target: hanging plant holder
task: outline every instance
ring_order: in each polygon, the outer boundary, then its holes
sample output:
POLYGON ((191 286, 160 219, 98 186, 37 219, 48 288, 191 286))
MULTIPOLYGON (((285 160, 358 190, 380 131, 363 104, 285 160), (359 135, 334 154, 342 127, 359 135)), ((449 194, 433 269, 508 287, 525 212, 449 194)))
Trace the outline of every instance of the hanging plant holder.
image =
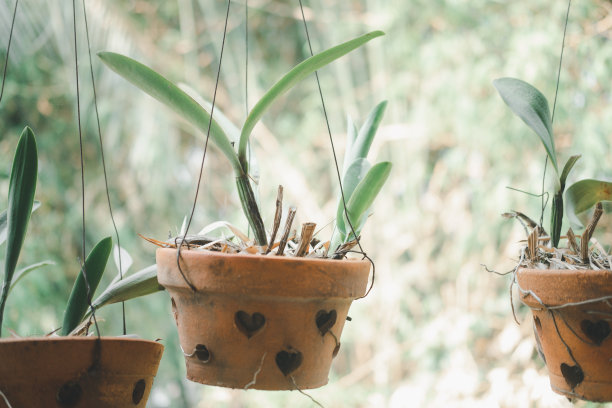
POLYGON ((158 280, 171 295, 173 312, 178 328, 180 344, 184 352, 189 380, 206 384, 234 388, 272 390, 288 390, 317 388, 326 384, 332 360, 340 349, 340 338, 351 302, 365 294, 371 262, 360 260, 338 260, 216 253, 183 249, 180 254, 180 265, 185 279, 177 267, 177 249, 162 248, 157 250, 158 280), (195 287, 195 291, 190 288, 186 280, 195 287))
POLYGON ((545 360, 549 373, 551 386, 554 391, 569 397, 598 402, 612 401, 612 340, 610 323, 612 316, 612 272, 605 270, 556 270, 520 269, 517 273, 517 281, 521 291, 521 300, 532 309, 534 320, 534 332, 540 353, 545 360))
POLYGON ((162 344, 156 342, 137 339, 109 337, 45 337, 38 338, 0 339, 0 401, 0 408, 36 407, 81 408, 95 407, 100 408, 128 408, 145 407, 164 348, 162 344))

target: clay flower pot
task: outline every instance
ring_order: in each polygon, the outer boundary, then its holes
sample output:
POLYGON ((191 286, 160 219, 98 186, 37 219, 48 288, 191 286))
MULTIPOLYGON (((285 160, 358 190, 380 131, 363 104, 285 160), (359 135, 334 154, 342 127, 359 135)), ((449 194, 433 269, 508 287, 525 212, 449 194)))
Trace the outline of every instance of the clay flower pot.
POLYGON ((124 408, 145 407, 163 351, 164 346, 156 342, 136 339, 104 337, 99 341, 96 337, 46 337, 42 338, 0 339, 0 390, 5 398, 0 395, 0 408, 7 408, 6 401, 14 408, 44 407, 73 408, 124 408))
POLYGON ((520 269, 517 274, 517 280, 521 290, 521 300, 533 310, 535 337, 549 371, 551 386, 555 392, 569 396, 597 402, 612 401, 612 343, 610 322, 612 321, 612 271, 585 271, 520 269))
POLYGON ((180 342, 186 359, 187 379, 205 384, 235 388, 273 390, 289 390, 315 388, 327 384, 332 359, 340 348, 340 337, 352 300, 365 295, 371 263, 364 261, 311 259, 253 255, 234 255, 185 249, 181 251, 181 270, 196 289, 195 293, 186 283, 177 266, 177 251, 173 249, 157 249, 158 281, 171 295, 173 312, 178 328, 180 342))

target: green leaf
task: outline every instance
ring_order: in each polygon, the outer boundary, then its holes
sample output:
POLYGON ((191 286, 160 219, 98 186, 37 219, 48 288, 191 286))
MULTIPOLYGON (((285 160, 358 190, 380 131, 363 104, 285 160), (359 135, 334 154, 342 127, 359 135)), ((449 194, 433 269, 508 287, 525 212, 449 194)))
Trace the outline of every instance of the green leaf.
MULTIPOLYGON (((362 181, 372 166, 366 158, 357 158, 352 163, 347 170, 343 177, 342 184, 344 195, 347 205, 358 184, 362 181)), ((345 214, 343 201, 341 196, 339 196, 336 218, 336 227, 342 238, 345 238, 347 231, 344 214, 345 214)))
POLYGON ((319 69, 377 37, 384 35, 383 31, 374 31, 349 41, 326 50, 307 59, 296 66, 271 87, 256 104, 248 115, 242 128, 239 145, 238 156, 245 172, 248 170, 247 155, 247 146, 252 130, 263 115, 273 102, 299 82, 319 69))
POLYGON ((560 183, 561 187, 560 191, 563 192, 564 188, 565 188, 566 180, 572 169, 577 161, 580 159, 581 155, 574 155, 569 158, 564 167, 562 171, 562 173, 560 177, 560 183))
POLYGON ((355 123, 349 115, 347 115, 347 136, 345 152, 342 170, 342 174, 344 175, 348 169, 348 168, 352 162, 351 157, 350 151, 352 146, 357 138, 358 134, 358 130, 355 123))
POLYGON ((550 114, 548 102, 544 95, 537 89, 531 85, 521 80, 513 78, 501 78, 493 81, 493 84, 496 88, 504 101, 516 115, 520 117, 540 138, 557 175, 559 172, 556 155, 550 114))
POLYGON ((4 278, 0 300, 0 331, 3 318, 4 310, 11 284, 25 236, 30 217, 32 211, 36 186, 38 165, 36 140, 34 134, 30 128, 26 126, 21 135, 16 150, 11 172, 9 183, 8 206, 6 215, 7 219, 7 229, 5 267, 4 278))
MULTIPOLYGON (((0 215, 0 245, 1 245, 6 241, 8 228, 7 227, 7 210, 4 210, 0 215)), ((41 204, 40 202, 35 200, 33 204, 32 212, 36 211, 39 208, 41 204)))
MULTIPOLYGON (((358 237, 363 226, 362 218, 371 206, 382 187, 385 183, 389 175, 392 165, 390 162, 381 162, 373 166, 357 186, 347 204, 348 218, 355 231, 358 237)), ((335 251, 342 242, 332 241, 329 249, 335 251)), ((352 232, 342 241, 345 242, 349 238, 353 236, 352 232)))
POLYGON ((70 334, 82 321, 89 306, 89 300, 95 292, 106 267, 112 248, 112 240, 109 236, 98 242, 87 257, 84 267, 77 277, 68 301, 67 307, 65 311, 61 334, 65 336, 70 334), (86 281, 84 275, 88 276, 86 281))
POLYGON ((121 280, 114 282, 106 288, 100 296, 92 303, 94 308, 98 309, 106 305, 121 302, 160 291, 165 289, 157 282, 157 269, 156 265, 152 265, 144 269, 128 276, 121 280))
POLYGON ((13 289, 19 281, 31 272, 41 268, 45 266, 51 265, 55 265, 55 262, 51 261, 42 261, 37 263, 30 265, 17 271, 13 277, 13 281, 9 289, 9 292, 13 290, 13 289))
POLYGON ((365 122, 362 126, 355 141, 350 150, 350 160, 351 162, 358 158, 366 158, 377 131, 380 123, 384 115, 387 104, 387 101, 383 101, 373 108, 373 109, 369 114, 365 122))
MULTIPOLYGON (((210 119, 210 114, 191 97, 171 82, 150 68, 126 56, 110 52, 101 52, 97 55, 111 69, 136 86, 172 109, 193 125, 206 134, 210 119)), ((235 171, 239 174, 241 170, 235 151, 224 131, 214 119, 211 124, 210 138, 229 160, 235 171)))
POLYGON ((584 179, 573 184, 565 191, 566 213, 571 223, 575 225, 581 226, 582 224, 578 218, 577 215, 589 209, 601 201, 612 201, 612 182, 592 179, 584 179))

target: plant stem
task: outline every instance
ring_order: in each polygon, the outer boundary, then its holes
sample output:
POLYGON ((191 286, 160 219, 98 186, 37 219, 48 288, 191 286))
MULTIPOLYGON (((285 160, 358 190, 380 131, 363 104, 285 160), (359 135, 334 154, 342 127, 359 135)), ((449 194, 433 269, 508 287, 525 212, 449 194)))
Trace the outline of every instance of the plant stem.
POLYGON ((255 235, 255 241, 257 245, 263 246, 267 245, 267 239, 264 225, 261 216, 248 176, 244 174, 237 177, 236 181, 238 192, 244 213, 250 226, 253 230, 255 235))
POLYGON ((563 191, 561 190, 554 195, 552 202, 551 217, 551 226, 550 230, 551 238, 551 244, 553 248, 557 248, 560 240, 562 224, 563 214, 563 191))

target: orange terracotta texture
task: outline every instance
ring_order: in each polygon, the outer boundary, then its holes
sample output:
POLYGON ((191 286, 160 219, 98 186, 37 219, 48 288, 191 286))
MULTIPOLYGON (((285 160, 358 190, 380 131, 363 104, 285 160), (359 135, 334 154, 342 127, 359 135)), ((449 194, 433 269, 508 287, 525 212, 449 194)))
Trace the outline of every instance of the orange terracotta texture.
POLYGON ((46 337, 44 338, 0 339, 0 393, 0 408, 7 408, 6 400, 14 408, 124 408, 145 407, 164 348, 160 343, 145 340, 105 337, 100 342, 94 337, 46 337), (99 364, 93 365, 97 355, 99 364))
POLYGON ((188 379, 205 384, 235 388, 273 390, 284 390, 316 388, 326 384, 332 360, 340 348, 340 338, 352 300, 364 295, 368 281, 370 265, 367 261, 311 259, 253 255, 235 255, 182 249, 180 265, 185 276, 195 288, 195 292, 187 285, 177 266, 177 251, 173 249, 157 249, 158 280, 170 294, 181 345, 186 361, 188 379))
POLYGON ((534 330, 537 342, 547 364, 552 390, 568 396, 597 402, 612 401, 612 338, 611 334, 612 314, 612 271, 596 271, 544 270, 520 269, 517 273, 517 281, 521 289, 521 300, 532 309, 534 320, 534 330))

